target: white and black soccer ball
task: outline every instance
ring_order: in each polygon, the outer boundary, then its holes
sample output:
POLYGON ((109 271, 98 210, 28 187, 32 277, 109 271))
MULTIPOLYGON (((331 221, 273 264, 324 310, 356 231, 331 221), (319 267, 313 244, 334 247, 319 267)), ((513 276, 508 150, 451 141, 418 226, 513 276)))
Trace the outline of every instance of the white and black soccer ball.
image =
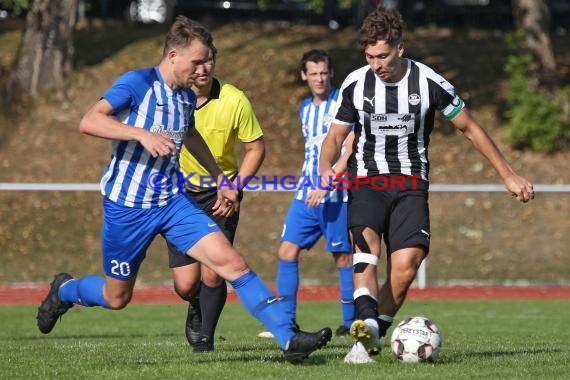
POLYGON ((391 336, 391 349, 396 358, 404 362, 410 363, 425 362, 435 362, 441 349, 442 343, 442 337, 440 331, 433 321, 425 317, 418 316, 408 318, 402 321, 395 327, 391 336))

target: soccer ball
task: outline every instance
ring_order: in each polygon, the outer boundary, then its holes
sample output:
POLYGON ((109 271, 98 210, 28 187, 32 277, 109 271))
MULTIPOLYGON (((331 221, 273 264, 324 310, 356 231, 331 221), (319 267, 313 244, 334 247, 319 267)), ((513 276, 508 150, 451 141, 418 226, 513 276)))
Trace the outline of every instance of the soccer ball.
POLYGON ((442 343, 442 337, 437 327, 434 322, 425 317, 417 316, 402 320, 395 328, 391 336, 391 348, 394 355, 400 360, 407 363, 428 362, 436 362, 442 343))

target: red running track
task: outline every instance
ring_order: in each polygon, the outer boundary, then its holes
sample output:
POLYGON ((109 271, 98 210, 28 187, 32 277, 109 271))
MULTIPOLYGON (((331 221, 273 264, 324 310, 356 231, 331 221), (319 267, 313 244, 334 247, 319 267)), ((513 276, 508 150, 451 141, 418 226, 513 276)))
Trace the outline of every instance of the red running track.
MULTIPOLYGON (((570 300, 570 287, 429 287, 425 289, 411 288, 408 294, 408 299, 419 300, 494 300, 501 299, 524 300, 559 299, 570 300)), ((38 305, 46 295, 49 288, 48 284, 26 283, 18 283, 14 284, 0 284, 0 305, 38 305)), ((140 284, 135 287, 132 303, 139 304, 151 303, 158 304, 170 304, 183 302, 174 292, 171 285, 151 284, 140 284)), ((299 288, 299 301, 334 301, 339 299, 339 292, 337 287, 333 286, 312 286, 299 288)), ((238 302, 238 298, 232 288, 228 288, 228 302, 238 302)))

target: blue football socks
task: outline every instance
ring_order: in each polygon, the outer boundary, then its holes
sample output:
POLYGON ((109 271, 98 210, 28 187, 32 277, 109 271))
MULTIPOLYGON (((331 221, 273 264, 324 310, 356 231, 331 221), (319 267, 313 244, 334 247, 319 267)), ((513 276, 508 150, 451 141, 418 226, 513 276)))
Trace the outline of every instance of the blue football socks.
POLYGON ((102 277, 94 275, 89 275, 81 278, 70 280, 62 285, 59 290, 60 298, 63 302, 77 304, 90 307, 93 306, 101 306, 107 308, 109 308, 103 296, 103 287, 105 283, 105 279, 102 277))
POLYGON ((278 270, 276 283, 278 296, 281 298, 281 302, 284 307, 286 313, 292 323, 296 323, 297 293, 299 286, 299 268, 298 261, 290 261, 278 260, 278 270))
POLYGON ((342 268, 338 268, 341 302, 341 308, 343 319, 343 326, 350 327, 355 318, 356 313, 355 308, 353 297, 354 290, 353 285, 353 278, 352 280, 353 268, 351 264, 350 266, 342 268))
POLYGON ((286 349, 289 341, 295 334, 291 328, 291 323, 285 316, 285 312, 282 304, 272 293, 262 281, 254 272, 250 271, 230 283, 233 287, 245 308, 256 318, 262 322, 274 336, 281 348, 286 349))

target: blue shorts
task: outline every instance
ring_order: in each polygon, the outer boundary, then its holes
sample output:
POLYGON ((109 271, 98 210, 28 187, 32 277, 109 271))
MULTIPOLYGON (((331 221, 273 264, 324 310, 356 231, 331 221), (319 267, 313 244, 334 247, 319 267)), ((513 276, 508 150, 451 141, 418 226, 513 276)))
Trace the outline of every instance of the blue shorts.
POLYGON ((181 194, 168 202, 166 206, 143 209, 122 206, 104 197, 103 203, 104 219, 102 231, 102 244, 103 266, 106 275, 120 280, 126 280, 136 277, 141 264, 146 255, 146 250, 156 235, 160 234, 181 252, 185 253, 197 242, 207 234, 220 230, 217 224, 210 219, 186 194, 181 194))
POLYGON ((325 237, 327 251, 335 253, 352 252, 351 246, 349 240, 347 226, 347 203, 343 202, 329 202, 321 203, 317 208, 309 208, 304 201, 295 199, 292 203, 290 207, 283 226, 283 231, 281 236, 281 240, 293 243, 304 249, 311 249, 321 236, 325 237))

